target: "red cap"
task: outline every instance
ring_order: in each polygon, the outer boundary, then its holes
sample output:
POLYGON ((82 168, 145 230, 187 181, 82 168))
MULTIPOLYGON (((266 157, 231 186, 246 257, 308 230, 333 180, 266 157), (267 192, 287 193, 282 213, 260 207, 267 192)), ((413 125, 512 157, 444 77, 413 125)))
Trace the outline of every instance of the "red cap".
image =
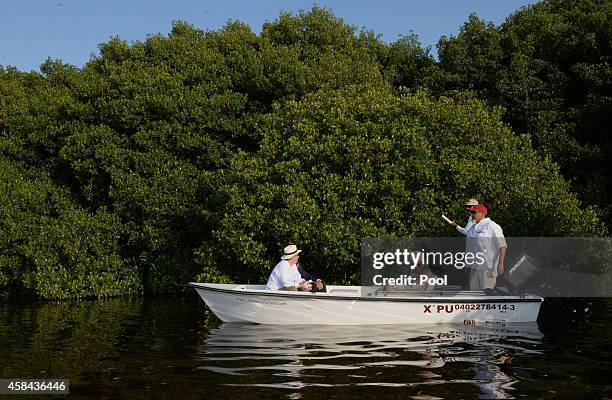
POLYGON ((480 211, 484 213, 488 212, 487 207, 482 204, 478 204, 474 206, 471 206, 473 207, 466 209, 469 211, 480 211))

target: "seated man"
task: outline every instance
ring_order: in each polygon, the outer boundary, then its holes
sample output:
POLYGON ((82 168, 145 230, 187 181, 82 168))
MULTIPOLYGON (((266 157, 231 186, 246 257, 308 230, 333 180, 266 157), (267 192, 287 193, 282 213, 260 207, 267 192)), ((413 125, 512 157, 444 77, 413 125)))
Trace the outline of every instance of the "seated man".
POLYGON ((319 278, 315 278, 317 277, 305 271, 303 267, 298 263, 297 266, 299 272, 302 278, 313 283, 311 291, 314 292, 326 292, 326 286, 324 282, 319 278))
POLYGON ((284 249, 281 261, 277 263, 270 276, 267 283, 266 289, 275 290, 287 290, 312 291, 312 284, 303 278, 298 270, 298 264, 299 254, 303 250, 298 250, 295 245, 287 245, 284 249))

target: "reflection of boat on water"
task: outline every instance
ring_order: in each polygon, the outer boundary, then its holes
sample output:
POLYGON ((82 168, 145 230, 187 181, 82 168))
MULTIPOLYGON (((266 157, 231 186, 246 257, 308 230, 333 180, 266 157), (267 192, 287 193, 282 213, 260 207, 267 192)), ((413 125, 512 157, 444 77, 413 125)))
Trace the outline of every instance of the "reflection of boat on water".
POLYGON ((491 296, 479 291, 459 291, 385 292, 359 286, 328 286, 326 293, 275 291, 266 290, 264 285, 253 285, 190 283, 214 313, 224 322, 252 322, 262 324, 312 324, 345 325, 383 324, 464 323, 468 324, 488 321, 503 322, 531 322, 536 320, 543 298, 533 295, 509 296, 491 296))
POLYGON ((452 383, 476 385, 487 398, 505 398, 518 378, 504 371, 505 365, 516 355, 540 354, 542 334, 535 323, 514 323, 510 324, 486 324, 471 326, 456 324, 422 324, 394 325, 392 329, 386 325, 343 326, 223 324, 210 332, 200 350, 200 369, 228 377, 227 385, 296 389, 307 387, 354 386, 367 386, 412 387, 452 383))
MULTIPOLYGON (((463 343, 484 346, 491 342, 497 345, 499 340, 507 340, 505 347, 512 348, 515 343, 522 351, 529 352, 529 344, 538 343, 542 335, 536 323, 514 323, 510 324, 486 324, 471 326, 455 324, 394 325, 392 329, 384 325, 370 325, 345 327, 318 325, 270 325, 224 324, 212 330, 206 339, 207 354, 214 354, 220 347, 224 353, 231 348, 233 352, 273 358, 281 354, 285 356, 307 356, 312 360, 312 353, 330 353, 316 358, 325 359, 347 356, 354 350, 362 352, 383 351, 387 349, 431 352, 455 343, 463 343), (275 350, 279 350, 279 354, 275 354, 275 350)), ((446 355, 453 357, 452 351, 446 355)))

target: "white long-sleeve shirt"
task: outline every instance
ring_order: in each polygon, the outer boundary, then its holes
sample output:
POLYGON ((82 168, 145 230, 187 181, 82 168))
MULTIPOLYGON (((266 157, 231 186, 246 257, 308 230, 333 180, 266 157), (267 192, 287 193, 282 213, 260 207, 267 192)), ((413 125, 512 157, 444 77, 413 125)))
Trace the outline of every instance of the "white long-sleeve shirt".
POLYGON ((462 227, 459 225, 456 226, 456 230, 461 234, 465 236, 467 236, 467 232, 470 227, 474 224, 474 222, 471 216, 469 216, 465 227, 462 227))
POLYGON ((466 251, 475 255, 480 252, 482 256, 483 263, 474 262, 467 265, 472 268, 477 269, 493 269, 498 265, 500 249, 507 246, 502 228, 496 223, 488 218, 485 218, 478 223, 473 223, 467 232, 466 251))
POLYGON ((281 260, 274 268, 268 280, 266 289, 277 290, 288 287, 297 286, 304 280, 300 274, 296 265, 290 265, 287 260, 281 260))

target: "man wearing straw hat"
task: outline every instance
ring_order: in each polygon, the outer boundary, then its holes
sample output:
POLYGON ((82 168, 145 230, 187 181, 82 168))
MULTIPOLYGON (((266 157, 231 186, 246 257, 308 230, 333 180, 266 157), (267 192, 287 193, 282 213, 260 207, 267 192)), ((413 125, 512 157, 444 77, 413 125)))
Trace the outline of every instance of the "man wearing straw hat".
MULTIPOLYGON (((287 290, 312 291, 312 282, 304 280, 300 273, 298 266, 299 255, 302 251, 294 245, 287 245, 284 249, 280 260, 272 271, 267 283, 266 289, 275 290, 287 290)), ((319 286, 320 279, 315 283, 319 286)))

